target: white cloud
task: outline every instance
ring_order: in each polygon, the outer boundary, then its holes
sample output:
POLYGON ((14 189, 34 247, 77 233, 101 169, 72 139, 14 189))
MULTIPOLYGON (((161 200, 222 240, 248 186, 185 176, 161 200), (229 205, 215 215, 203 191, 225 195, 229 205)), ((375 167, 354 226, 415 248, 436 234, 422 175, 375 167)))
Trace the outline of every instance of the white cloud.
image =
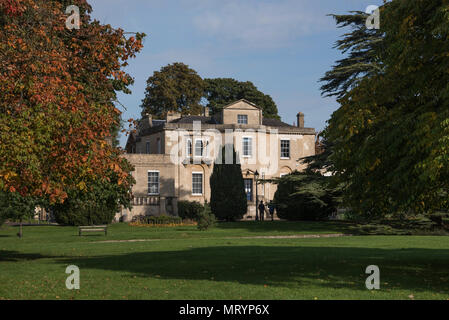
POLYGON ((231 41, 245 47, 254 48, 271 48, 284 47, 303 36, 317 33, 330 26, 334 27, 323 13, 307 4, 311 1, 299 0, 279 0, 275 2, 258 0, 233 0, 204 2, 203 0, 195 0, 197 14, 193 18, 193 25, 201 32, 207 35, 227 42, 231 41))

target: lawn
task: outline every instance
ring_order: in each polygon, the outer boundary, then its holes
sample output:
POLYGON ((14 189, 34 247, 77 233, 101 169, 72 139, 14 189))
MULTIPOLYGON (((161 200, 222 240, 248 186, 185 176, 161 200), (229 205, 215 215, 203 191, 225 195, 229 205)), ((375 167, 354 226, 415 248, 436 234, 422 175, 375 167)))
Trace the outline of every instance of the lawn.
POLYGON ((449 236, 354 236, 331 238, 252 238, 262 236, 282 236, 308 234, 348 233, 350 229, 347 224, 332 222, 324 223, 296 222, 259 222, 223 223, 208 231, 202 232, 193 227, 157 228, 133 227, 123 224, 111 225, 107 237, 100 234, 79 237, 75 227, 44 226, 24 227, 24 239, 17 239, 17 227, 3 227, 0 231, 0 299, 412 299, 449 299, 449 236), (381 289, 370 291, 365 288, 365 268, 369 265, 377 265, 380 269, 381 289), (66 275, 65 270, 68 265, 75 265, 80 268, 81 290, 68 290, 65 286, 66 275), (117 240, 146 239, 146 241, 126 242, 117 240))

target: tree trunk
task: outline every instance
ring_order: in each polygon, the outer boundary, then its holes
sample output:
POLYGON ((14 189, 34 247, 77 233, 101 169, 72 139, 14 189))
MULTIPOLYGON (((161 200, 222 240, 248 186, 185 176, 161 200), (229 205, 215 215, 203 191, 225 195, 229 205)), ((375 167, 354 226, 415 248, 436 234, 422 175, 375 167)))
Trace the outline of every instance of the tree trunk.
POLYGON ((20 220, 19 234, 19 238, 22 238, 23 234, 22 229, 22 220, 20 220))

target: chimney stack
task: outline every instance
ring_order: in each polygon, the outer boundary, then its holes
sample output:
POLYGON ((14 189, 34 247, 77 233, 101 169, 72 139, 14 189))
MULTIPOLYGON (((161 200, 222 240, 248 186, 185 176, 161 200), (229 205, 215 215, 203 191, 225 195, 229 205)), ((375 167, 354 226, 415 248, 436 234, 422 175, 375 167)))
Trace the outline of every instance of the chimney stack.
POLYGON ((152 127, 153 123, 152 122, 153 118, 152 114, 147 113, 146 116, 147 114, 148 119, 148 123, 149 127, 152 127))
POLYGON ((181 118, 181 113, 173 111, 168 111, 166 115, 166 122, 168 123, 174 120, 181 118))
POLYGON ((297 127, 302 128, 304 128, 304 114, 300 112, 297 115, 297 127))

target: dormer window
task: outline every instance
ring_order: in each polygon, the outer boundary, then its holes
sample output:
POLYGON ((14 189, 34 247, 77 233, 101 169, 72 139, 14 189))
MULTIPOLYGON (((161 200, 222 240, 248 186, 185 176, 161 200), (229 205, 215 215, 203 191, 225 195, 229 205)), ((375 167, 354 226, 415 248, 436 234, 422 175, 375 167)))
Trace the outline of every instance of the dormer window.
POLYGON ((248 124, 248 115, 238 115, 237 118, 237 123, 240 124, 248 124))

